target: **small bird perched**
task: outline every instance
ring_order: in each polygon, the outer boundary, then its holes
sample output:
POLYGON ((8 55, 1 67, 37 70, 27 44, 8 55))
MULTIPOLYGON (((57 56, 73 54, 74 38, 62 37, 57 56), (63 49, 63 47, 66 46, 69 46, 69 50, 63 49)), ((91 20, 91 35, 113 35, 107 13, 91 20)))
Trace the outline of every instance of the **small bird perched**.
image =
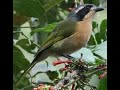
POLYGON ((44 60, 45 59, 49 56, 53 56, 57 57, 60 56, 64 56, 72 53, 80 49, 86 45, 90 38, 92 30, 92 20, 96 12, 104 10, 103 8, 95 6, 96 5, 90 4, 84 4, 77 7, 72 11, 71 12, 66 19, 59 23, 54 29, 48 36, 46 40, 42 45, 35 56, 34 60, 32 62, 26 70, 15 83, 14 87, 17 87, 19 83, 22 79, 32 68, 35 64, 39 62, 44 60))

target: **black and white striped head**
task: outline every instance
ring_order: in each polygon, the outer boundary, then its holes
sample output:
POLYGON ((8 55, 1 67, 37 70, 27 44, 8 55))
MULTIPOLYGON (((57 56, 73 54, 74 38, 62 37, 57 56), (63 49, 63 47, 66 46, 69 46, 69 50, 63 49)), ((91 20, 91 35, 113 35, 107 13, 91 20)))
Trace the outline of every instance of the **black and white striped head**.
POLYGON ((81 21, 87 18, 92 18, 95 14, 96 12, 104 10, 104 8, 95 6, 94 4, 84 4, 82 5, 81 5, 74 9, 71 13, 69 17, 72 17, 70 16, 75 17, 79 20, 80 21, 81 21))

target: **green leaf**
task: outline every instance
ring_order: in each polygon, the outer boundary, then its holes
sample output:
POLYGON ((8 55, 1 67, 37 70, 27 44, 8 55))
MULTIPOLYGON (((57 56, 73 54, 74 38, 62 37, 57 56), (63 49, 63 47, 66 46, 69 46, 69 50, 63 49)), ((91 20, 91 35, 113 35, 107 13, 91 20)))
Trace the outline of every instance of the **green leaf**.
MULTIPOLYGON (((28 78, 26 77, 25 76, 23 80, 22 80, 18 86, 19 89, 26 88, 25 87, 30 85, 30 82, 28 78)), ((22 89, 24 90, 26 89, 22 89)), ((19 75, 19 77, 20 77, 20 76, 19 75)))
POLYGON ((102 40, 104 41, 107 40, 107 19, 105 19, 101 22, 100 27, 99 33, 98 31, 95 35, 96 39, 99 44, 103 41, 102 40))
POLYGON ((42 28, 38 28, 32 31, 31 34, 32 36, 34 33, 43 32, 51 32, 55 27, 55 26, 59 23, 55 22, 51 24, 49 24, 46 26, 42 28))
POLYGON ((23 15, 31 17, 37 17, 38 18, 44 15, 45 15, 45 10, 46 12, 56 5, 62 2, 64 0, 47 0, 45 4, 43 6, 43 3, 45 3, 40 0, 14 0, 13 2, 13 6, 14 10, 22 14, 23 15))
POLYGON ((94 20, 92 23, 93 31, 97 26, 97 24, 94 20))
POLYGON ((104 19, 101 23, 100 28, 100 32, 102 32, 106 31, 107 27, 107 19, 104 19))
POLYGON ((32 50, 35 49, 36 45, 37 44, 34 44, 31 40, 31 46, 29 43, 28 39, 22 39, 20 40, 15 44, 20 46, 21 46, 21 47, 30 53, 32 53, 31 49, 32 50))
MULTIPOLYGON (((53 9, 52 7, 47 13, 46 11, 46 17, 48 24, 55 22, 59 20, 58 18, 59 14, 58 11, 58 7, 56 5, 53 9), (54 13, 54 14, 53 15, 53 13, 54 13)), ((45 18, 43 17, 40 18, 41 21, 41 18, 45 18)), ((44 19, 44 21, 45 21, 45 20, 44 19)))
POLYGON ((93 54, 90 50, 86 48, 83 48, 78 51, 70 55, 76 58, 81 58, 81 52, 83 55, 83 60, 86 60, 84 61, 91 63, 89 62, 94 63, 95 63, 95 59, 93 54))
POLYGON ((105 19, 101 22, 100 29, 100 33, 101 39, 106 40, 107 39, 106 35, 107 33, 106 28, 107 30, 107 19, 105 19))
POLYGON ((47 3, 43 6, 46 12, 47 11, 51 9, 51 8, 60 3, 65 0, 47 0, 47 3))
MULTIPOLYGON (((16 64, 13 64, 13 75, 16 76, 21 70, 16 64)), ((12 78, 15 80, 16 80, 16 78, 12 78)))
POLYGON ((99 85, 98 90, 107 90, 107 75, 105 78, 101 79, 99 85))
POLYGON ((95 34, 95 37, 98 43, 99 44, 100 44, 102 39, 100 33, 101 32, 99 32, 95 34))
POLYGON ((18 75, 21 73, 19 73, 21 70, 17 65, 13 64, 13 83, 15 83, 18 78, 18 75))
POLYGON ((94 45, 98 44, 98 40, 95 35, 96 35, 93 31, 92 34, 88 43, 88 45, 94 45))
POLYGON ((15 46, 13 46, 13 64, 20 68, 22 70, 26 69, 30 63, 29 62, 24 56, 22 52, 19 50, 21 49, 19 49, 15 46))
POLYGON ((105 61, 100 59, 96 59, 95 61, 96 65, 99 65, 105 63, 105 61))
POLYGON ((94 4, 98 6, 99 4, 99 0, 84 0, 84 3, 94 4))
MULTIPOLYGON (((99 84, 99 79, 97 75, 93 74, 91 77, 91 78, 89 82, 90 85, 97 88, 99 84)), ((94 90, 95 90, 97 89, 92 89, 94 90)), ((90 90, 91 90, 91 89, 87 89, 90 90)), ((85 90, 87 90, 86 88, 85 90)))
POLYGON ((44 15, 45 11, 40 1, 41 0, 13 0, 13 6, 14 10, 18 12, 23 15, 31 17, 39 17, 44 15))
MULTIPOLYGON (((99 3, 99 0, 91 0, 92 2, 90 3, 97 5, 98 7, 99 3)), ((86 0, 84 0, 84 1, 85 1, 86 0)))
POLYGON ((97 45, 94 51, 93 52, 99 56, 107 60, 107 41, 103 42, 101 44, 97 45))
POLYGON ((38 73, 34 78, 34 82, 39 83, 40 84, 41 83, 43 84, 46 83, 44 84, 51 83, 53 82, 51 81, 46 73, 38 73))
POLYGON ((58 72, 56 71, 50 71, 46 72, 46 73, 51 81, 52 80, 53 80, 57 78, 58 76, 58 72))
MULTIPOLYGON (((19 48, 17 48, 14 44, 13 49, 13 82, 14 84, 16 80, 20 77, 21 73, 20 72, 21 70, 25 70, 28 66, 30 64, 28 60, 24 57, 23 53, 21 52, 19 48)), ((25 79, 20 83, 19 88, 22 88, 30 84, 28 79, 27 78, 23 78, 25 79)))

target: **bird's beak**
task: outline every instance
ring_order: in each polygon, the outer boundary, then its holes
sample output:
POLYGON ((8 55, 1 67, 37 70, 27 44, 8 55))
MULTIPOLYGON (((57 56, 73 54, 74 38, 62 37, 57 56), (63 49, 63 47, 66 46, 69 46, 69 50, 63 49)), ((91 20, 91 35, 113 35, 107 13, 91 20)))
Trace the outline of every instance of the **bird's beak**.
POLYGON ((95 10, 94 11, 98 12, 103 10, 105 9, 101 7, 97 7, 93 9, 95 10))
POLYGON ((104 10, 104 8, 100 6, 96 7, 98 6, 95 6, 90 9, 96 12, 98 12, 104 10))

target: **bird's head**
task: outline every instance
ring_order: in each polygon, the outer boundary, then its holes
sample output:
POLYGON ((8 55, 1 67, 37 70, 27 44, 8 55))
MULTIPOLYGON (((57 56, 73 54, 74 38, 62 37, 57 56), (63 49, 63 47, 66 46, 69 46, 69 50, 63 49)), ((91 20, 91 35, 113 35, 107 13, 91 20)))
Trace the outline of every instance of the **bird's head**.
POLYGON ((92 19, 96 12, 98 12, 104 10, 104 8, 95 6, 94 4, 85 4, 81 5, 76 8, 72 11, 68 17, 75 17, 77 20, 81 21, 85 19, 92 19))

